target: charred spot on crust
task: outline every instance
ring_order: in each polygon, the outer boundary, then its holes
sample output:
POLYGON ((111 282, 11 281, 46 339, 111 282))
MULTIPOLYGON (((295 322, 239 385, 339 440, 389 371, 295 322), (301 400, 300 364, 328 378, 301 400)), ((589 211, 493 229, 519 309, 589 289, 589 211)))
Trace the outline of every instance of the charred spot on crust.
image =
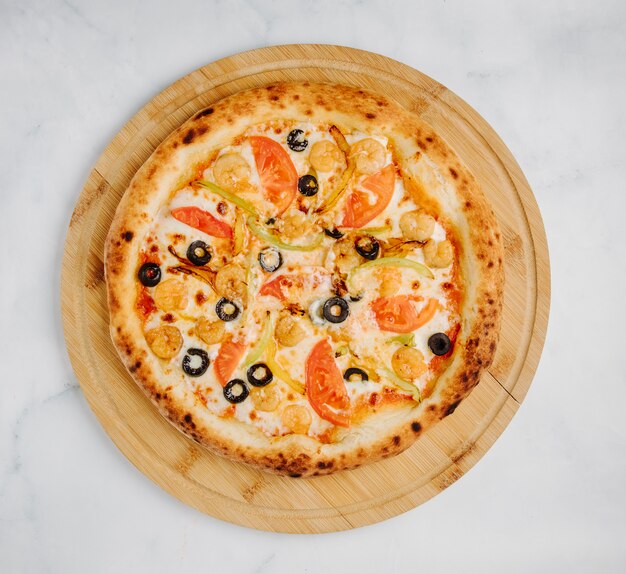
POLYGON ((421 424, 417 421, 416 421, 412 423, 411 424, 411 429, 414 433, 418 433, 420 432, 422 428, 421 424))
POLYGON ((311 116, 313 112, 312 111, 311 109, 306 109, 308 110, 305 110, 304 114, 308 116, 311 116))
POLYGON ((319 461, 316 466, 320 469, 329 469, 333 467, 333 460, 325 462, 326 461, 319 461))
POLYGON ((160 400, 161 398, 161 393, 159 392, 157 392, 155 396, 157 400, 160 400))
POLYGON ((418 140, 417 142, 418 146, 421 150, 425 151, 427 148, 426 144, 421 140, 418 140))
POLYGON ((300 473, 290 473, 289 476, 293 478, 299 478, 303 475, 300 473))
MULTIPOLYGON (((454 168, 450 167, 449 169, 450 173, 454 179, 456 179, 458 178, 458 174, 456 170, 454 168)), ((466 204, 467 207, 467 203, 469 203, 468 201, 466 204)))
POLYGON ((382 101, 377 101, 377 106, 382 107, 386 106, 387 105, 386 102, 382 101))
POLYGON ((279 96, 275 95, 272 95, 270 98, 271 101, 277 101, 279 100, 279 96))
POLYGON ((188 412, 184 417, 184 419, 187 424, 191 423, 192 417, 188 412))
POLYGON ((492 341, 490 344, 490 350, 492 353, 495 349, 495 342, 492 341))
POLYGON ((193 140, 195 136, 195 130, 192 128, 188 130, 188 131, 183 138, 183 143, 187 145, 188 144, 190 144, 193 140))
POLYGON ((125 241, 129 242, 133 239, 134 235, 132 231, 127 231, 123 233, 122 236, 125 241))
POLYGON ((472 205, 470 201, 469 200, 465 202, 465 207, 469 209, 472 205))
POLYGON ((425 138, 427 142, 432 143, 434 141, 432 137, 430 136, 428 136, 425 138))
POLYGON ((196 114, 195 118, 196 120, 209 115, 213 114, 214 110, 213 106, 208 108, 196 114))
POLYGON ((456 409, 459 405, 461 401, 459 400, 451 404, 446 410, 444 414, 444 416, 448 416, 454 413, 456 409))
POLYGON ((297 94, 296 94, 293 96, 293 100, 296 101, 300 99, 300 96, 297 94))
POLYGON ((399 435, 397 435, 393 437, 393 443, 395 446, 399 446, 401 442, 401 439, 399 435))
POLYGON ((489 261, 487 265, 488 268, 492 268, 494 266, 494 262, 493 261, 489 261))
POLYGON ((469 381, 469 377, 467 373, 465 371, 461 376, 462 381, 465 383, 467 383, 469 381))
POLYGON ((374 119, 376 118, 376 114, 369 112, 368 111, 365 115, 366 118, 370 119, 374 119))

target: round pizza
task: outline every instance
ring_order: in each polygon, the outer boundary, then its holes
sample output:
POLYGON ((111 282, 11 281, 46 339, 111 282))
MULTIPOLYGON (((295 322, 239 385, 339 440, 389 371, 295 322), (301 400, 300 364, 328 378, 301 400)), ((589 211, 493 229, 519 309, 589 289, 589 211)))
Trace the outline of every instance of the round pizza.
POLYGON ((279 83, 237 93, 196 114, 158 147, 135 175, 116 212, 106 243, 105 264, 112 339, 128 371, 157 407, 179 430, 216 453, 266 470, 295 477, 317 475, 355 467, 404 451, 429 427, 452 412, 477 383, 494 356, 499 330, 503 288, 501 237, 493 212, 469 171, 444 142, 424 121, 384 95, 347 86, 305 83, 279 83))

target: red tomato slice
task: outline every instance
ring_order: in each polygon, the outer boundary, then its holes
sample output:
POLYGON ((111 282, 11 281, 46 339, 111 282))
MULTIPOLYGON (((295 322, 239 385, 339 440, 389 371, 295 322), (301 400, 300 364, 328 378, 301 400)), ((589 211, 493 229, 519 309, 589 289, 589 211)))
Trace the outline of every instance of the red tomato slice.
POLYGON ((183 223, 214 237, 231 239, 233 235, 231 227, 224 222, 216 218, 208 212, 201 209, 195 206, 189 206, 172 209, 171 212, 172 216, 183 223))
POLYGON ((322 340, 317 343, 308 356, 305 367, 305 388, 308 399, 315 412, 322 418, 338 426, 349 427, 350 423, 349 411, 350 403, 346 388, 340 371, 335 362, 331 346, 326 340, 322 340))
POLYGON ((423 300, 421 297, 410 295, 400 295, 395 297, 379 298, 371 302, 371 307, 375 315, 378 325, 381 330, 399 333, 408 333, 413 331, 425 324, 433 318, 439 306, 436 299, 429 299, 421 311, 417 312, 413 303, 423 300))
POLYGON ((298 174, 286 150, 277 142, 269 138, 260 136, 254 136, 249 138, 261 182, 268 200, 274 204, 277 210, 276 215, 281 215, 291 203, 295 197, 297 192, 298 174))
POLYGON ((241 361, 246 349, 245 345, 231 341, 227 341, 221 344, 218 354, 213 363, 216 376, 221 385, 225 386, 241 361))
POLYGON ((390 201, 394 191, 395 183, 395 167, 392 163, 381 170, 369 176, 362 181, 359 189, 355 189, 350 195, 347 200, 343 221, 340 227, 361 228, 385 210, 390 201), (374 203, 370 203, 374 195, 374 203))
POLYGON ((293 275, 285 274, 264 283, 259 291, 259 295, 267 295, 275 297, 281 301, 286 300, 285 290, 295 285, 298 289, 302 289, 304 284, 304 278, 300 275, 293 275))

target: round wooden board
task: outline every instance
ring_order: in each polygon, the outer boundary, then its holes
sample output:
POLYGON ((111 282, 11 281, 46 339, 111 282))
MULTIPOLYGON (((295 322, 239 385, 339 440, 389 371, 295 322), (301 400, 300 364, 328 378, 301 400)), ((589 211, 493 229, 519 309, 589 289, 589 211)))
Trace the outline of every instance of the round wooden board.
POLYGON ((320 45, 293 45, 264 48, 229 57, 196 70, 160 93, 130 120, 107 147, 88 178, 72 216, 66 240, 62 274, 62 311, 67 344, 76 375, 92 408, 115 444, 142 472, 180 500, 212 516, 238 524, 266 530, 303 533, 336 531, 369 524, 400 514, 428 500, 462 476, 490 448, 516 412, 529 387, 541 353, 548 319, 550 279, 546 238, 537 204, 519 166, 498 136, 472 108, 440 84, 412 68, 379 55, 343 47, 320 45), (290 479, 267 474, 215 456, 177 431, 156 410, 127 373, 110 342, 103 265, 103 245, 114 211, 134 173, 168 134, 201 109, 231 93, 281 80, 306 80, 349 84, 383 92, 426 120, 448 142, 475 175, 494 208, 504 235, 506 282, 502 334, 495 361, 476 388, 453 414, 430 430, 402 455, 351 471, 309 479, 290 479))

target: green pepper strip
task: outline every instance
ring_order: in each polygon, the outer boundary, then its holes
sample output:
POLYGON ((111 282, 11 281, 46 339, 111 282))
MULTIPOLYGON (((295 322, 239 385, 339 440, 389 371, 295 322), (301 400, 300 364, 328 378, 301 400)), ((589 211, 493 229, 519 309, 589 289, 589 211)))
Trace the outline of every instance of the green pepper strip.
POLYGON ((253 217, 250 217, 246 220, 250 229, 255 235, 269 244, 285 250, 296 251, 303 251, 303 252, 315 250, 323 241, 323 236, 320 234, 312 243, 304 245, 294 245, 285 243, 266 231, 256 223, 253 217))
POLYGON ((368 234, 375 235, 384 233, 389 232, 393 229, 391 225, 387 225, 385 226, 365 228, 362 228, 357 231, 368 234))
POLYGON ((268 311, 261 337, 251 349, 246 357, 244 362, 246 366, 248 366, 256 362, 260 358, 267 347, 273 333, 274 327, 272 318, 268 311))
POLYGON ((399 388, 410 393, 413 399, 418 403, 422 401, 421 393, 417 387, 413 384, 397 376, 394 372, 390 370, 385 368, 385 373, 393 384, 399 388))
POLYGON ((383 257, 372 261, 370 261, 360 265, 351 270, 347 280, 348 286, 351 286, 354 278, 357 273, 364 270, 377 267, 386 267, 409 268, 415 270, 421 275, 427 278, 433 279, 434 275, 430 269, 421 263, 400 257, 383 257))
POLYGON ((266 362, 273 373, 278 378, 282 380, 286 383, 296 392, 300 394, 305 394, 305 389, 303 384, 291 378, 291 376, 275 361, 276 343, 271 339, 267 347, 266 362))
POLYGON ((415 347, 415 333, 406 333, 389 338, 387 341, 389 343, 397 342, 410 347, 415 347))
POLYGON ((204 180, 198 180, 193 183, 207 189, 240 207, 242 209, 256 218, 260 218, 260 215, 256 209, 252 204, 233 193, 222 188, 211 182, 204 180))

